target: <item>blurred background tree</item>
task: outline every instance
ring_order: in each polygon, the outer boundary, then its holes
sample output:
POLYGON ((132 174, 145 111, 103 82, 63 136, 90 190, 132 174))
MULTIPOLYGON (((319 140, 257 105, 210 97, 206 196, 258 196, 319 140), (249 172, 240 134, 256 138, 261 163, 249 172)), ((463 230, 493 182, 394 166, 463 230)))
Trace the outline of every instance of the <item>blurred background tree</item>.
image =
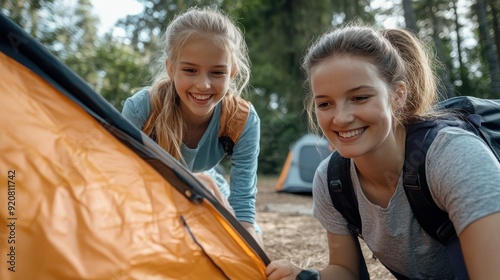
POLYGON ((136 0, 145 7, 141 13, 124 17, 116 23, 115 28, 123 31, 119 37, 111 30, 104 34, 98 34, 99 20, 92 10, 91 0, 0 0, 0 10, 38 40, 110 102, 120 112, 122 108, 124 100, 140 88, 149 84, 149 64, 160 48, 160 38, 170 20, 177 14, 192 6, 217 6, 237 20, 246 37, 252 63, 252 73, 251 84, 245 96, 253 103, 261 118, 261 151, 258 170, 262 174, 278 174, 285 160, 290 145, 308 131, 307 122, 303 109, 303 99, 308 89, 304 85, 304 76, 300 67, 301 59, 312 40, 328 29, 352 21, 358 21, 386 27, 399 27, 408 28, 428 43, 441 63, 435 66, 441 80, 440 94, 443 98, 459 95, 469 95, 487 98, 500 98, 500 33, 499 18, 500 0, 403 0, 399 1, 363 0, 300 1, 296 0, 136 0))

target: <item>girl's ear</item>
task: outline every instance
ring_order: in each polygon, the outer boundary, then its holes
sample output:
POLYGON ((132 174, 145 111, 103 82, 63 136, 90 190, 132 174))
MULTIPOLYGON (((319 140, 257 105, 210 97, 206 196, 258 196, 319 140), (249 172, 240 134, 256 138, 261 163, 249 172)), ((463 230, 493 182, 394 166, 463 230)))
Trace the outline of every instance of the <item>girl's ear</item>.
POLYGON ((230 76, 231 80, 235 77, 238 71, 238 66, 234 65, 231 70, 230 76))
POLYGON ((395 84, 395 91, 394 98, 393 103, 394 101, 393 107, 394 105, 395 109, 399 109, 403 108, 406 102, 407 94, 407 90, 406 85, 404 82, 400 81, 395 84))

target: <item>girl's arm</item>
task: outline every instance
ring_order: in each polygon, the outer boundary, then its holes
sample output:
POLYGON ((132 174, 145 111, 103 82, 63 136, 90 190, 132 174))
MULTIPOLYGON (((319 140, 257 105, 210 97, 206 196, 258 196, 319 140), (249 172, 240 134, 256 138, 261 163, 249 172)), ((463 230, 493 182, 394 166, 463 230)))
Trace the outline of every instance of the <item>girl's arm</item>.
POLYGON ((150 113, 149 95, 147 89, 142 89, 133 95, 129 97, 125 100, 124 106, 122 110, 122 115, 139 129, 142 130, 142 128, 146 122, 151 112, 150 113))
POLYGON ((464 258, 470 279, 498 279, 500 272, 500 212, 496 212, 496 213, 489 215, 475 221, 466 227, 459 236, 464 258))
MULTIPOLYGON (((358 279, 358 258, 356 245, 351 235, 338 235, 328 232, 327 235, 329 247, 329 264, 320 273, 322 280, 333 279, 358 279)), ((266 274, 269 280, 296 280, 297 275, 303 270, 285 260, 277 260, 270 263, 266 270, 266 274)))
POLYGON ((500 190, 499 186, 500 178, 500 165, 491 151, 478 137, 460 130, 451 128, 441 130, 429 149, 426 167, 429 175, 431 192, 435 201, 439 207, 449 213, 450 218, 454 225, 459 237, 463 255, 470 279, 497 279, 500 274, 500 190))
POLYGON ((230 192, 229 201, 235 212, 237 219, 241 222, 247 222, 251 224, 255 224, 255 219, 256 213, 255 204, 257 192, 257 173, 258 159, 260 148, 260 120, 252 105, 250 115, 244 130, 239 140, 234 147, 234 152, 231 158, 230 180, 229 178, 230 192))

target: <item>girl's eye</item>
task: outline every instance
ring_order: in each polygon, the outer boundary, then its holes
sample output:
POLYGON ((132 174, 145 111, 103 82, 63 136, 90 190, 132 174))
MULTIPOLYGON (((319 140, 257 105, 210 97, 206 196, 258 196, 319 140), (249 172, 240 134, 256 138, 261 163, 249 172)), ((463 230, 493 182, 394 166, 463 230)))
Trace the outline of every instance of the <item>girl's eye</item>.
POLYGON ((364 101, 370 98, 368 97, 370 96, 356 96, 351 99, 354 101, 359 101, 357 102, 361 101, 364 101))
POLYGON ((194 73, 197 71, 195 69, 191 68, 185 68, 181 70, 187 73, 194 73))
POLYGON ((316 104, 317 108, 324 108, 330 105, 330 103, 326 102, 320 102, 316 104))
POLYGON ((215 71, 211 73, 216 76, 221 76, 227 74, 225 72, 221 71, 215 71))

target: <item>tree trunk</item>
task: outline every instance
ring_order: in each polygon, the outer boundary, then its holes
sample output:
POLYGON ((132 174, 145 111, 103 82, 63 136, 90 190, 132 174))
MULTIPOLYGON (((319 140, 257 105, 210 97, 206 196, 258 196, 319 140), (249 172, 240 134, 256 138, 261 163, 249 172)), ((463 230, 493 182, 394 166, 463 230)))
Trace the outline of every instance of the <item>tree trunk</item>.
POLYGON ((410 30, 416 34, 418 34, 419 29, 418 29, 415 11, 414 11, 412 2, 414 1, 410 0, 403 0, 402 2, 404 13, 406 28, 410 30))
POLYGON ((439 36, 440 30, 440 26, 438 20, 439 20, 434 13, 433 8, 432 0, 428 0, 426 5, 428 10, 432 26, 433 33, 432 35, 436 50, 437 57, 443 66, 439 74, 442 84, 440 84, 440 92, 447 98, 455 96, 455 92, 454 87, 450 80, 449 70, 446 62, 447 60, 444 54, 445 54, 443 47, 441 38, 439 36))
POLYGON ((461 88, 468 92, 470 88, 467 69, 464 64, 462 54, 462 45, 461 30, 461 26, 458 19, 459 19, 457 10, 456 1, 454 0, 452 2, 452 7, 454 14, 454 15, 456 34, 457 52, 458 56, 459 68, 460 78, 462 82, 461 88))
POLYGON ((499 1, 490 1, 489 4, 491 11, 493 21, 494 41, 496 46, 498 62, 499 62, 499 68, 500 66, 500 19, 498 13, 498 9, 499 7, 497 5, 499 1))
POLYGON ((500 69, 497 55, 494 46, 493 42, 489 34, 489 28, 487 20, 487 13, 485 4, 483 0, 477 0, 476 7, 477 14, 478 18, 479 28, 479 32, 483 48, 483 55, 488 66, 490 74, 491 84, 491 93, 492 97, 496 98, 500 98, 500 69))

